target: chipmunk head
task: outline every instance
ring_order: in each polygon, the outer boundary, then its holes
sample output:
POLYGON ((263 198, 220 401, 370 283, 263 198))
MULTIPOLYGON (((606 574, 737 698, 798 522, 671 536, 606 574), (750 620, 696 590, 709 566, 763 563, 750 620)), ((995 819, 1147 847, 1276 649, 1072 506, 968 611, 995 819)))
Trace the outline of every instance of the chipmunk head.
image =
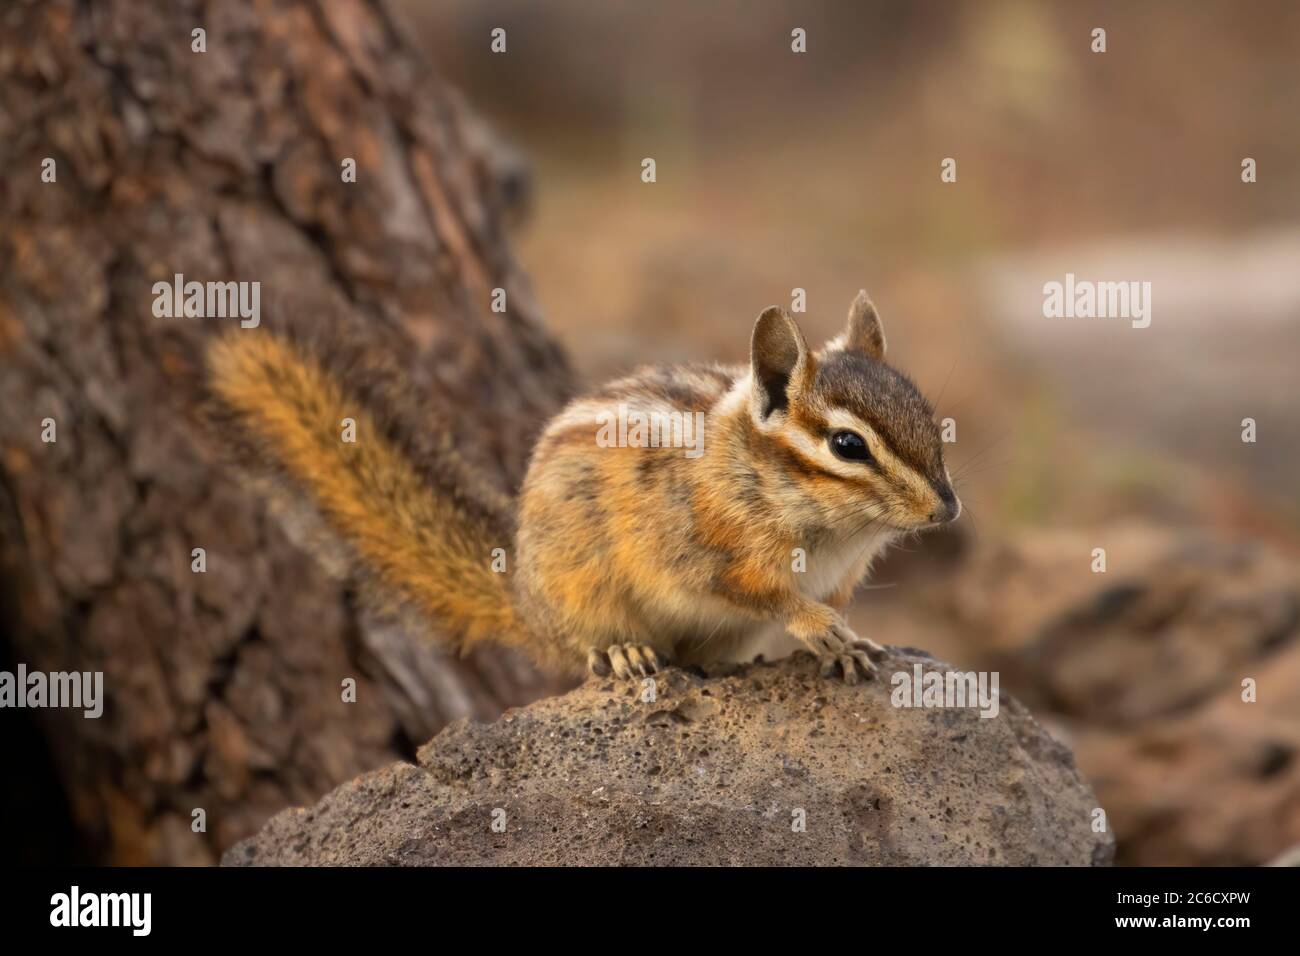
POLYGON ((961 510, 944 462, 940 432, 928 403, 908 378, 884 362, 885 340, 879 316, 865 293, 861 291, 850 307, 846 330, 817 354, 811 352, 793 318, 781 307, 770 307, 759 316, 752 336, 750 413, 759 432, 777 448, 787 492, 820 509, 832 526, 855 528, 876 525, 908 531, 955 520, 961 510))

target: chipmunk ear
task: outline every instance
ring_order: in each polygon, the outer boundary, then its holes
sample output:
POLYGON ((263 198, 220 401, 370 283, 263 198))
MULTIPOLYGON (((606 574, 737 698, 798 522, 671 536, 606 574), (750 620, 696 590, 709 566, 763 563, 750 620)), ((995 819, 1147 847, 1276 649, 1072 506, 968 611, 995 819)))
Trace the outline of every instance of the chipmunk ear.
POLYGON ((784 410, 788 407, 791 395, 807 387, 812 370, 812 359, 803 336, 790 314, 779 306, 771 306, 760 314, 754 327, 751 344, 751 361, 753 377, 752 407, 759 420, 766 419, 772 412, 784 410))
POLYGON ((874 306, 864 290, 860 290, 850 306, 844 344, 845 349, 863 351, 873 359, 880 360, 884 357, 886 346, 882 323, 874 306))

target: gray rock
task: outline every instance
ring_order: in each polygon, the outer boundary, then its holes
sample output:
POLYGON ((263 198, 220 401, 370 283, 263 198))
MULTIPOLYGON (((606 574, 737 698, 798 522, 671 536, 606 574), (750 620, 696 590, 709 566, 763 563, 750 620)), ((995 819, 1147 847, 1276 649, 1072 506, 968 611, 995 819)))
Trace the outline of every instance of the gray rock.
POLYGON ((508 712, 492 724, 461 722, 451 725, 420 750, 417 765, 394 764, 339 787, 310 809, 286 809, 224 855, 224 865, 794 865, 1107 864, 1114 855, 1113 838, 1091 831, 1095 796, 1076 770, 1070 750, 1047 734, 1019 703, 1003 695, 997 717, 981 718, 977 710, 893 707, 890 676, 919 662, 927 669, 952 669, 918 651, 891 649, 876 680, 854 686, 819 677, 815 660, 803 653, 781 662, 724 667, 705 675, 673 669, 656 678, 656 700, 642 701, 643 685, 596 679, 569 693, 508 712))

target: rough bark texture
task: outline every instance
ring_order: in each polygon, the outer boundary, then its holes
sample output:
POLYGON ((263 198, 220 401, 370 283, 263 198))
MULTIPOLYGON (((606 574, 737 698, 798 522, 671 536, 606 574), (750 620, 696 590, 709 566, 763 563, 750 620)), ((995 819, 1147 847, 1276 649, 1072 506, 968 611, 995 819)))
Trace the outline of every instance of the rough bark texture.
POLYGON ((775 663, 716 668, 711 678, 675 669, 656 677, 653 700, 639 683, 593 680, 571 693, 510 712, 492 725, 459 721, 421 748, 418 765, 397 764, 343 785, 313 807, 284 811, 224 856, 226 865, 1086 865, 1107 865, 1114 856, 1114 837, 1092 831, 1096 798, 1076 769, 1070 751, 1047 734, 1018 702, 1003 696, 997 715, 984 719, 976 709, 896 707, 891 701, 891 673, 951 669, 920 652, 892 648, 877 679, 855 687, 820 677, 818 663, 805 652, 775 663))
MULTIPOLYGON (((237 319, 154 317, 152 285, 180 273, 188 280, 261 282, 262 332, 287 326, 358 325, 404 372, 420 402, 405 411, 418 431, 420 403, 457 410, 455 444, 506 489, 518 483, 533 434, 569 389, 566 360, 538 324, 525 282, 506 252, 502 229, 509 194, 488 136, 451 93, 431 80, 374 0, 220 2, 51 1, 5 5, 0 16, 0 526, 8 658, 42 670, 103 670, 107 706, 99 721, 48 709, 35 718, 76 823, 82 857, 111 862, 209 862, 281 807, 310 801, 341 781, 405 755, 453 717, 485 718, 554 689, 518 661, 500 654, 451 661, 406 622, 372 619, 309 552, 293 542, 227 466, 194 413, 205 341, 237 319), (357 703, 343 703, 339 684, 348 676, 358 681, 357 703), (508 312, 490 311, 491 289, 507 291, 508 312), (207 573, 190 570, 195 547, 207 549, 207 573), (356 159, 357 183, 342 182, 341 163, 356 159), (206 810, 207 832, 191 832, 194 808, 206 810), (46 418, 56 422, 57 442, 41 441, 46 418), (192 51, 195 28, 206 30, 206 52, 192 51), (44 158, 55 160, 56 181, 42 182, 44 158)), ((39 775, 33 761, 5 772, 39 775)), ((25 715, 3 713, 7 734, 25 715)))

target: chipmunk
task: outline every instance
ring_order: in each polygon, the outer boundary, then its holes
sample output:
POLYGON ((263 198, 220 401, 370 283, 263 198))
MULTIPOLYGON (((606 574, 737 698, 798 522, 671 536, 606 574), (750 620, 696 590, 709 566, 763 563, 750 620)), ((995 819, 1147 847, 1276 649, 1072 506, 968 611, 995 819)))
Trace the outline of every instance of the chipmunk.
POLYGON ((700 365, 644 368, 572 402, 550 421, 536 444, 517 502, 489 489, 450 448, 441 448, 432 467, 418 468, 348 396, 345 385, 301 348, 268 334, 233 333, 217 341, 208 353, 211 390, 234 426, 308 495, 363 568, 428 614, 463 650, 488 639, 521 647, 545 670, 633 679, 667 667, 740 659, 774 630, 783 630, 822 660, 822 674, 853 682, 872 674, 881 646, 852 632, 840 613, 877 555, 897 536, 955 520, 960 513, 931 408, 910 380, 884 362, 885 340, 880 317, 865 293, 858 293, 843 333, 814 353, 790 314, 776 305, 761 312, 752 331, 749 368, 700 365), (703 446, 688 456, 678 447, 603 447, 596 433, 619 407, 649 415, 703 413, 703 446), (348 416, 356 422, 356 443, 340 442, 339 422, 348 416), (493 555, 514 545, 506 574, 493 569, 493 555))

